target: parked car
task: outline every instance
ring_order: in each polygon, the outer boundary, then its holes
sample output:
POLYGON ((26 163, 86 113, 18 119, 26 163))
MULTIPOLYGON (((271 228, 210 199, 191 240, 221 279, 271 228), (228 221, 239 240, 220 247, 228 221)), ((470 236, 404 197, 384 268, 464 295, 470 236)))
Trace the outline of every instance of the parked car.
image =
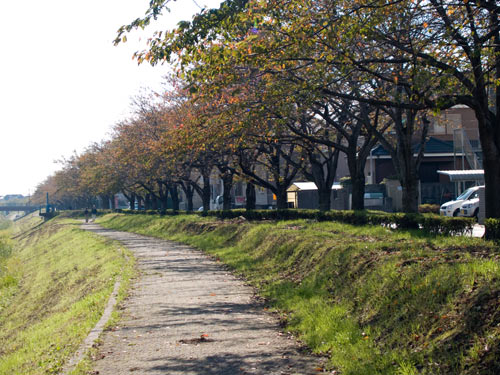
MULTIPOLYGON (((478 192, 480 188, 484 188, 484 184, 483 186, 478 186, 472 187, 466 190, 454 200, 444 203, 440 208, 440 215, 445 216, 459 216, 461 213, 461 208, 463 204, 469 205, 470 204, 475 204, 477 201, 477 208, 479 204, 478 192)), ((475 216, 474 211, 475 210, 468 206, 464 208, 468 214, 464 214, 461 216, 475 216), (472 210, 472 214, 470 214, 471 208, 472 210)))
POLYGON ((460 210, 460 216, 469 217, 473 217, 478 218, 479 210, 479 203, 480 205, 479 195, 480 189, 484 187, 479 187, 473 194, 469 196, 468 200, 463 203, 462 204, 460 210))

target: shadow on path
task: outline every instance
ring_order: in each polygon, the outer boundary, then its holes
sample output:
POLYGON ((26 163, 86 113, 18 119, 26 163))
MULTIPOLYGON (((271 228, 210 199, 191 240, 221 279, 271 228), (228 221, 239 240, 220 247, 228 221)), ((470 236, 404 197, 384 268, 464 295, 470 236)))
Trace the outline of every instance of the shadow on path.
POLYGON ((280 332, 278 321, 255 300, 252 289, 229 273, 224 266, 213 261, 199 251, 176 243, 129 233, 105 229, 95 224, 84 224, 83 228, 99 235, 119 241, 134 253, 142 275, 134 282, 129 298, 123 303, 123 317, 120 325, 105 333, 98 358, 95 362, 95 369, 101 375, 139 374, 198 375, 275 374, 316 374, 324 359, 310 355, 294 340, 280 332))

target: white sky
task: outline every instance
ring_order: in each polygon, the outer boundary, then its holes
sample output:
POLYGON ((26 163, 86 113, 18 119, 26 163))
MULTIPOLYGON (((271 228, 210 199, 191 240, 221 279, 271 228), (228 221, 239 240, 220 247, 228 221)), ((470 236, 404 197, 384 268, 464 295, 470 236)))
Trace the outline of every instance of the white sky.
MULTIPOLYGON (((192 0, 182 0, 172 3, 172 12, 148 28, 141 41, 138 31, 127 36, 128 42, 115 47, 112 42, 119 27, 143 15, 149 5, 149 0, 22 0, 1 0, 0 5, 0 49, 0 195, 33 193, 35 186, 61 167, 53 161, 69 156, 75 151, 80 152, 88 145, 106 138, 112 125, 127 116, 130 106, 130 98, 139 93, 144 86, 160 90, 162 78, 168 71, 168 66, 137 65, 132 59, 132 52, 146 48, 145 40, 153 31, 174 27, 179 20, 189 19, 199 9, 192 0)), ((201 0, 198 4, 217 5, 217 1, 201 0)))

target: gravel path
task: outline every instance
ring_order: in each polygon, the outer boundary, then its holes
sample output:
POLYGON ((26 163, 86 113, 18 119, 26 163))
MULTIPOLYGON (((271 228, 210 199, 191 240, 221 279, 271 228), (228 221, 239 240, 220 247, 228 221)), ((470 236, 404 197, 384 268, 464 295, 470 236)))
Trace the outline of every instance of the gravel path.
POLYGON ((280 332, 278 322, 274 316, 265 311, 264 307, 255 300, 252 289, 229 273, 223 266, 196 250, 184 245, 129 233, 105 229, 94 224, 86 224, 83 228, 121 242, 135 254, 142 275, 133 284, 130 297, 123 303, 123 318, 118 328, 104 333, 95 365, 96 374, 103 375, 136 374, 200 375, 275 374, 318 374, 323 359, 306 354, 293 339, 280 332))

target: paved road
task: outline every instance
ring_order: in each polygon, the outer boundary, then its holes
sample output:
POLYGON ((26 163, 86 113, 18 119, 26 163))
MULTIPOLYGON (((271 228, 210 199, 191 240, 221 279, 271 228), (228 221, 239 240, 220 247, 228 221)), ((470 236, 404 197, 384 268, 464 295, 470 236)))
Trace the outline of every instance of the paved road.
POLYGON ((317 374, 323 359, 306 354, 293 339, 280 332, 278 322, 254 297, 252 289, 230 274, 223 266, 188 246, 128 233, 104 229, 94 224, 87 224, 83 227, 105 237, 120 241, 135 254, 142 275, 134 282, 130 297, 123 303, 124 315, 119 327, 104 333, 99 355, 94 367, 99 375, 142 374, 195 375, 280 374, 317 374))

